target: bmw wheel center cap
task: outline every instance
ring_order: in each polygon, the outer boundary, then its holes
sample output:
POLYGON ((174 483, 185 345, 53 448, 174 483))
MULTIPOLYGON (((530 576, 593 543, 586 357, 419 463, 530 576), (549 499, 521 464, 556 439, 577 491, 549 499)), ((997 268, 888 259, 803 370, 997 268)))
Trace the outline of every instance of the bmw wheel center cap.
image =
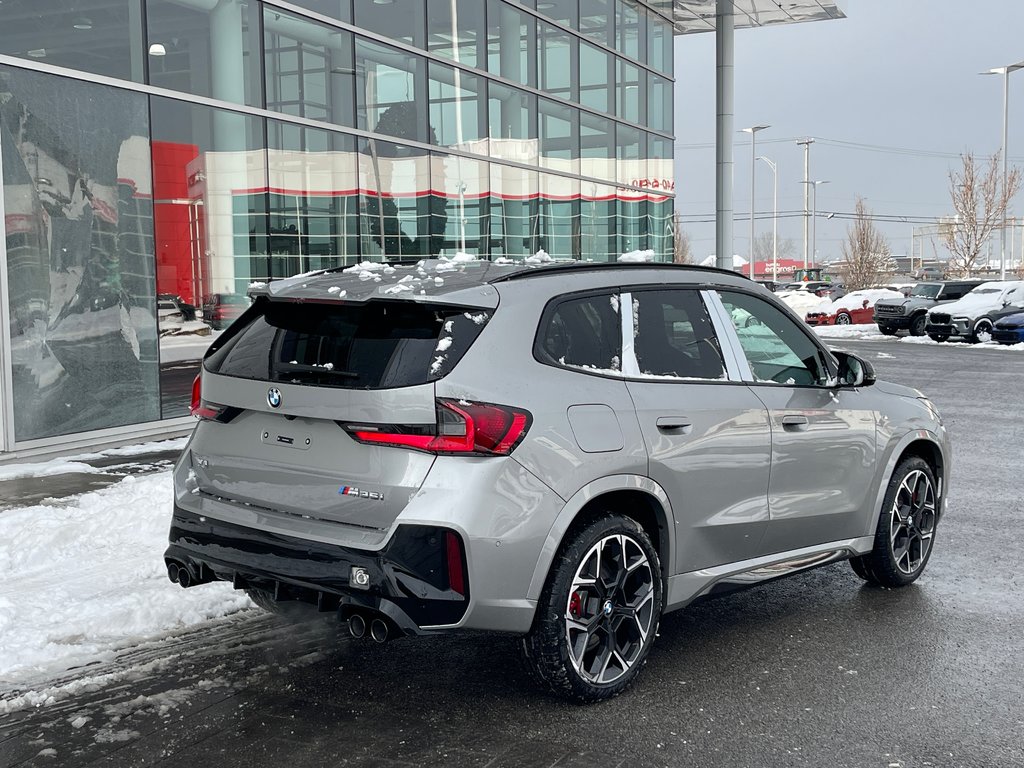
POLYGON ((279 407, 282 401, 282 395, 280 389, 273 387, 267 391, 267 403, 273 408, 279 407))

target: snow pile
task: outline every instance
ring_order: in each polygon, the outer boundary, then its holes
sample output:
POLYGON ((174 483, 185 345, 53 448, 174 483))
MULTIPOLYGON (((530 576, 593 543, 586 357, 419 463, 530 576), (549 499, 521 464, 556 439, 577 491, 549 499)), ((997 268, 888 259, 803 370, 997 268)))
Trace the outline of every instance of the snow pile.
POLYGON ((809 312, 830 308, 832 304, 829 300, 821 298, 811 291, 801 290, 788 291, 777 294, 778 298, 784 303, 792 309, 802 318, 809 312))
POLYGON ((40 463, 13 462, 8 464, 0 464, 0 481, 32 477, 43 477, 69 473, 104 473, 103 469, 94 467, 84 462, 107 457, 130 457, 165 451, 181 451, 187 443, 188 437, 167 440, 141 443, 94 452, 84 453, 40 463))
POLYGON ((162 557, 172 512, 171 472, 124 478, 120 483, 80 497, 62 507, 39 505, 0 513, 0 569, 6 576, 0 583, 0 683, 10 684, 41 674, 58 674, 72 665, 112 659, 116 651, 152 637, 244 609, 251 604, 245 595, 220 582, 184 590, 168 581, 162 557))
POLYGON ((826 310, 833 313, 843 309, 856 309, 873 307, 878 300, 885 299, 901 300, 905 298, 901 292, 884 288, 882 289, 869 289, 851 292, 841 298, 834 300, 826 310))
POLYGON ((532 256, 527 257, 524 261, 527 264, 535 265, 544 264, 552 262, 552 258, 545 250, 540 249, 532 256))
POLYGON ((861 324, 859 325, 834 325, 814 326, 813 330, 820 338, 831 339, 885 341, 897 341, 896 337, 882 335, 874 324, 861 324))
POLYGON ((654 261, 655 252, 651 249, 636 250, 621 254, 616 261, 626 263, 645 263, 654 261))

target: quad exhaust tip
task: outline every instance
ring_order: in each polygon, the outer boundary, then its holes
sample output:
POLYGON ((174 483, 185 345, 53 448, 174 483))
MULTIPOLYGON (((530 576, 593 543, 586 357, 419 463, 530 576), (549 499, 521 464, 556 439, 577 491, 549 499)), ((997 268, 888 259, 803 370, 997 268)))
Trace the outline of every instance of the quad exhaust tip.
POLYGON ((387 623, 380 619, 374 619, 370 626, 370 635, 373 640, 378 643, 383 643, 388 639, 389 629, 387 623))
POLYGON ((348 628, 352 637, 358 639, 364 637, 366 630, 366 622, 362 615, 356 613, 348 618, 348 628))

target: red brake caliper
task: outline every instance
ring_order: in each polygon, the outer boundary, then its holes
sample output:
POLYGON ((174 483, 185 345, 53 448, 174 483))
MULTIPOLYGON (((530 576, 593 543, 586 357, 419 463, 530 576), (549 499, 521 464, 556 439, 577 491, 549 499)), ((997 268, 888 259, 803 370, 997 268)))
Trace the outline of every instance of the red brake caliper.
POLYGON ((583 590, 577 590, 571 594, 569 602, 569 612, 571 617, 575 619, 580 619, 582 614, 583 602, 585 598, 585 594, 583 590))

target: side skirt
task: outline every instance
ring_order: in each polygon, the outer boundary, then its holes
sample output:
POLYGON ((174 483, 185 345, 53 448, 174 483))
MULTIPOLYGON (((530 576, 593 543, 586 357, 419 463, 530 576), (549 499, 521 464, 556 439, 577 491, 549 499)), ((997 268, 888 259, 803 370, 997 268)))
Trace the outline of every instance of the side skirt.
POLYGON ((665 611, 672 611, 683 607, 699 598, 722 594, 748 588, 800 572, 863 554, 871 550, 874 542, 873 535, 823 544, 680 574, 669 578, 665 611))

